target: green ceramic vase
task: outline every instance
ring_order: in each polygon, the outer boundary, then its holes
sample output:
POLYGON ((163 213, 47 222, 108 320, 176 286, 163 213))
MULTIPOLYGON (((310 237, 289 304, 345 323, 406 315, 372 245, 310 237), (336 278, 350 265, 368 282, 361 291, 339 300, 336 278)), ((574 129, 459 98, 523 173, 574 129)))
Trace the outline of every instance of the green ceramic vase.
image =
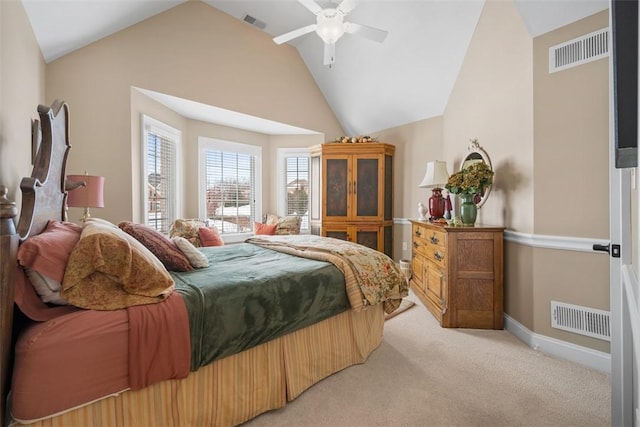
POLYGON ((460 208, 460 213, 463 225, 469 226, 473 226, 475 224, 477 216, 477 207, 474 201, 475 194, 460 194, 462 201, 460 208))

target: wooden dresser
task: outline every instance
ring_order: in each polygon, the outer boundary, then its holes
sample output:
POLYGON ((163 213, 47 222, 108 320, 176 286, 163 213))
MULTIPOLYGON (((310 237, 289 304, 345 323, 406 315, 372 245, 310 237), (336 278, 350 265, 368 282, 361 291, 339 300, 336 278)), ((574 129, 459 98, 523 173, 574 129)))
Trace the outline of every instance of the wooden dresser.
POLYGON ((442 327, 453 327, 495 329, 503 329, 503 228, 482 226, 466 227, 452 227, 435 224, 424 221, 411 220, 412 226, 412 269, 411 288, 440 323, 442 327))

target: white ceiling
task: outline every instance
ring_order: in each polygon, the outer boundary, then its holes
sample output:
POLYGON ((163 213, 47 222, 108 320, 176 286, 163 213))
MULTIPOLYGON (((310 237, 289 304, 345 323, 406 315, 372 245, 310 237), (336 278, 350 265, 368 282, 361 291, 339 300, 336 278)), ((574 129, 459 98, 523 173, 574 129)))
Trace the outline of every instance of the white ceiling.
MULTIPOLYGON (((348 14, 345 20, 386 30, 390 33, 382 44, 347 33, 336 43, 336 61, 331 68, 323 65, 323 43, 314 32, 289 42, 296 47, 330 106, 348 135, 373 134, 377 131, 440 115, 444 110, 484 4, 483 0, 360 0, 357 7, 348 14)), ((48 62, 181 3, 185 0, 22 0, 44 57, 48 62)), ((202 0, 208 4, 238 19, 248 14, 267 24, 264 31, 274 36, 314 23, 316 16, 295 0, 202 0)), ((514 0, 529 33, 534 37, 608 8, 608 0, 514 0)), ((220 119, 216 123, 272 134, 309 133, 307 131, 239 115, 218 108, 220 119)), ((199 111, 206 106, 155 93, 155 99, 194 119, 202 116, 199 111)), ((335 7, 336 3, 326 0, 317 0, 320 7, 335 7)))

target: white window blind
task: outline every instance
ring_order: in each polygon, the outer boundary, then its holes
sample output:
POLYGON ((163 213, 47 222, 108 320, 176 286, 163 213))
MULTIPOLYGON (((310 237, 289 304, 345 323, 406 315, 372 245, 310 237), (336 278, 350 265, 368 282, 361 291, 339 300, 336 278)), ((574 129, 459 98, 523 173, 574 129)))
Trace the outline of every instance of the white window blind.
POLYGON ((243 144, 205 139, 205 143, 201 145, 201 154, 203 163, 205 215, 208 220, 215 225, 219 232, 226 235, 252 232, 254 223, 260 214, 256 200, 259 199, 258 172, 260 160, 260 148, 243 144))
POLYGON ((160 123, 144 116, 144 135, 145 139, 144 150, 143 180, 145 203, 145 223, 151 227, 163 233, 168 234, 170 225, 176 217, 177 203, 177 145, 179 141, 179 132, 170 128, 175 133, 165 132, 158 124, 160 123))
POLYGON ((285 194, 286 202, 286 214, 299 216, 301 219, 301 230, 309 230, 309 214, 308 210, 309 202, 309 156, 297 157, 285 157, 286 190, 285 194))

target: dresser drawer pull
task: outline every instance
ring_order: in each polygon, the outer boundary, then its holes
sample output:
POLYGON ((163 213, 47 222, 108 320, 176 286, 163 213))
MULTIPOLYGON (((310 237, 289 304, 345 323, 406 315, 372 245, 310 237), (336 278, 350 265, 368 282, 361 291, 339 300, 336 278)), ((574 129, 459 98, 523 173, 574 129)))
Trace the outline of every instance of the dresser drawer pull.
POLYGON ((422 234, 418 228, 415 232, 415 234, 417 237, 421 237, 422 234))
POLYGON ((414 248, 418 248, 419 246, 419 244, 418 243, 414 241, 413 244, 414 248))
POLYGON ((439 239, 437 238, 435 234, 430 237, 430 239, 431 243, 435 245, 437 245, 439 243, 439 239))
POLYGON ((436 251, 434 254, 435 259, 439 261, 442 261, 444 259, 444 255, 443 255, 436 251))

